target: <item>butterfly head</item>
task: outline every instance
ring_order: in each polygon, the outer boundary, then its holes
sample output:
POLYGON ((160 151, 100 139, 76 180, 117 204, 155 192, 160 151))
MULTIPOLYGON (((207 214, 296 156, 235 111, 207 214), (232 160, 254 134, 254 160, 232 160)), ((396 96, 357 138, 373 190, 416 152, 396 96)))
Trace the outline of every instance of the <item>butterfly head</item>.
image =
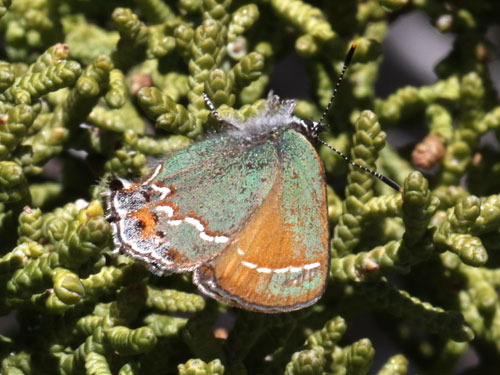
POLYGON ((299 122, 295 124, 295 129, 304 135, 312 142, 318 139, 320 133, 326 130, 326 126, 322 123, 310 120, 299 120, 299 122))

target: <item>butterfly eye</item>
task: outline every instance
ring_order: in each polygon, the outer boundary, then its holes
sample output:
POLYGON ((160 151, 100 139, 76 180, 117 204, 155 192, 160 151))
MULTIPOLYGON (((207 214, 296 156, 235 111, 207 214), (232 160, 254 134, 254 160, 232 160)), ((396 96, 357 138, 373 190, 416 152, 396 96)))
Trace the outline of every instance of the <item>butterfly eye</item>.
POLYGON ((313 121, 309 120, 302 120, 302 123, 303 127, 308 128, 310 128, 314 126, 313 121))
POLYGON ((301 120, 297 123, 293 123, 295 130, 303 134, 308 138, 310 139, 314 139, 316 138, 318 134, 317 123, 314 122, 310 120, 301 120))

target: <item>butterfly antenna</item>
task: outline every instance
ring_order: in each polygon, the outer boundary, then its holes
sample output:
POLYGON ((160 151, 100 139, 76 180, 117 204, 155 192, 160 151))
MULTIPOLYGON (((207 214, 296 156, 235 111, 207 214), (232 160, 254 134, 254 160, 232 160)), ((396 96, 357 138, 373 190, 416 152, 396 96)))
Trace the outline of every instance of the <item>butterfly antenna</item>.
POLYGON ((213 103, 205 92, 202 95, 204 100, 210 111, 216 120, 220 123, 224 123, 224 120, 221 119, 213 103))
POLYGON ((365 172, 369 173, 395 190, 401 193, 403 190, 401 186, 397 183, 391 179, 373 170, 363 166, 355 162, 348 156, 343 153, 339 150, 330 145, 326 142, 318 138, 317 141, 329 148, 340 156, 348 163, 354 167, 359 169, 365 172))
POLYGON ((357 43, 353 42, 346 56, 342 70, 337 80, 336 84, 329 102, 326 107, 318 123, 318 127, 321 127, 322 123, 330 108, 337 93, 344 76, 345 73, 351 61, 357 45, 357 43))
MULTIPOLYGON (((401 186, 397 183, 391 179, 373 170, 354 162, 351 158, 319 138, 316 139, 322 144, 329 148, 336 153, 341 157, 348 163, 354 167, 359 169, 365 172, 369 173, 392 188, 401 193, 403 190, 401 186)), ((355 50, 357 45, 356 43, 353 43, 350 48, 347 55, 341 72, 337 81, 333 92, 329 102, 324 111, 318 123, 317 124, 316 129, 321 129, 322 123, 328 112, 331 106, 339 88, 345 73, 352 59, 355 50)))

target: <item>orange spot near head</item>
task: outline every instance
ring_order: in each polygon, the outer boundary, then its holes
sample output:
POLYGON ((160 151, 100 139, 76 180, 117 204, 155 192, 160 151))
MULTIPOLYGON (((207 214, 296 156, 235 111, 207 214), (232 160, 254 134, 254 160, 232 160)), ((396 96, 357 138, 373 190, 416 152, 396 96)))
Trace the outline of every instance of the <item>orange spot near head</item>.
POLYGON ((356 48, 357 47, 357 43, 355 42, 353 42, 351 46, 351 48, 356 48))

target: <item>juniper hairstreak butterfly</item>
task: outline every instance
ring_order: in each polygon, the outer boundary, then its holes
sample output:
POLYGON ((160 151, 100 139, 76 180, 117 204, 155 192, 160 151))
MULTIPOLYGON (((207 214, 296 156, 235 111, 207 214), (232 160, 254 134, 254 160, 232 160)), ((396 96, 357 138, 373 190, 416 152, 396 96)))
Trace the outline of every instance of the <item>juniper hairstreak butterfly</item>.
MULTIPOLYGON (((116 247, 133 258, 143 262, 157 275, 192 271, 194 282, 203 293, 218 300, 246 309, 267 312, 286 312, 306 307, 316 302, 324 291, 329 271, 330 260, 325 178, 322 163, 311 142, 323 142, 317 137, 324 127, 322 121, 331 104, 343 75, 354 52, 354 44, 350 50, 330 102, 319 122, 305 121, 293 116, 295 100, 282 100, 270 93, 265 110, 243 122, 227 122, 232 128, 215 137, 210 137, 168 157, 154 169, 150 177, 133 183, 123 179, 114 179, 110 184, 108 215, 114 234, 116 247)), ((372 174, 396 189, 402 190, 397 184, 388 178, 354 163, 351 159, 332 148, 348 162, 372 174)), ((217 120, 223 122, 206 94, 204 99, 217 120)))

